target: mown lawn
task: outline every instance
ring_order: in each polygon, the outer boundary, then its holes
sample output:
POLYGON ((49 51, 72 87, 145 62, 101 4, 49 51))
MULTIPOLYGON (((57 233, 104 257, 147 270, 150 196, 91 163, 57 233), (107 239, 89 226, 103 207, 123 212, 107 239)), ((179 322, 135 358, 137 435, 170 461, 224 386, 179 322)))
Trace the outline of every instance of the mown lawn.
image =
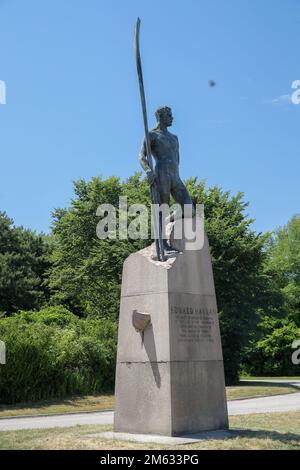
POLYGON ((59 400, 46 400, 35 402, 20 403, 16 405, 0 405, 0 417, 17 416, 47 414, 58 414, 71 412, 71 413, 91 411, 100 411, 114 408, 114 395, 93 395, 89 396, 73 397, 59 400))
POLYGON ((236 386, 232 386, 226 387, 227 395, 227 399, 231 400, 235 399, 256 398, 254 397, 281 395, 288 394, 300 391, 300 390, 295 387, 287 386, 279 386, 276 384, 272 385, 272 384, 261 385, 263 384, 253 383, 255 384, 248 384, 236 386))
POLYGON ((300 450, 300 411, 282 413, 256 414, 230 417, 231 436, 221 439, 204 440, 200 442, 183 446, 167 446, 152 444, 145 444, 112 440, 104 440, 100 437, 89 436, 94 433, 111 430, 111 426, 78 426, 70 428, 61 428, 0 432, 0 449, 91 449, 103 450, 112 449, 157 449, 161 450, 182 449, 206 450, 211 449, 227 450, 231 449, 236 450, 240 449, 259 450, 300 450))
POLYGON ((260 376, 242 376, 241 379, 246 380, 300 380, 300 376, 291 376, 293 377, 285 376, 272 377, 260 376))

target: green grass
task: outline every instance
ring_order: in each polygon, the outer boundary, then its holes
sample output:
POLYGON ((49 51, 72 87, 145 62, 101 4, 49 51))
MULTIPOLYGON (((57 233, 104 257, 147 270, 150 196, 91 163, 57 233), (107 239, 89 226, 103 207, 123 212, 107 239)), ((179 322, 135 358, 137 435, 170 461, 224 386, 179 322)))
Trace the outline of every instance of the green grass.
POLYGON ((287 386, 277 386, 276 384, 272 385, 272 384, 266 386, 262 386, 261 384, 254 383, 253 385, 245 384, 246 385, 232 386, 226 387, 227 395, 227 399, 231 400, 234 399, 240 399, 260 397, 266 396, 283 395, 292 393, 299 392, 300 390, 295 387, 287 386))
POLYGON ((247 375, 239 377, 244 380, 300 380, 300 376, 294 376, 290 377, 286 376, 275 377, 257 376, 246 376, 247 375))
POLYGON ((300 450, 300 411, 282 413, 258 414, 230 417, 231 436, 221 439, 204 440, 200 442, 183 446, 170 446, 119 441, 115 440, 105 440, 92 434, 113 429, 111 426, 78 426, 70 428, 27 430, 0 432, 0 449, 30 449, 34 450, 43 449, 95 449, 99 450, 106 449, 157 449, 161 450, 184 449, 204 450, 208 449, 219 450, 247 450, 300 450))
POLYGON ((72 397, 60 400, 46 400, 35 402, 20 403, 16 405, 0 405, 0 418, 4 417, 15 416, 46 414, 58 414, 72 412, 100 411, 114 408, 114 395, 92 395, 90 396, 72 397))
MULTIPOLYGON (((52 414, 71 413, 93 411, 100 411, 114 408, 114 395, 90 395, 92 396, 71 397, 60 400, 45 400, 37 402, 20 403, 16 405, 0 405, 0 418, 16 416, 47 414, 52 414)), ((255 383, 253 384, 241 384, 237 386, 226 387, 228 400, 244 398, 251 398, 263 396, 281 395, 296 392, 296 388, 286 385, 278 386, 277 384, 263 385, 255 383)))

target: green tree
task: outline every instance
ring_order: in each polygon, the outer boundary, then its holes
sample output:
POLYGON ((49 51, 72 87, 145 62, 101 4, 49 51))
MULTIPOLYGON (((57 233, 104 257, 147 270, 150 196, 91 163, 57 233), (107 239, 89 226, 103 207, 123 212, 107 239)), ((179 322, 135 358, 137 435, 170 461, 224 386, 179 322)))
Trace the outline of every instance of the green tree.
POLYGON ((100 204, 109 203, 117 208, 119 204, 119 196, 128 196, 128 204, 144 201, 149 204, 149 196, 147 183, 140 181, 140 177, 136 175, 123 184, 115 176, 104 181, 100 178, 93 178, 89 183, 81 180, 74 183, 75 196, 68 210, 58 209, 54 211, 53 233, 55 240, 55 247, 52 257, 52 266, 49 272, 49 286, 52 292, 51 303, 66 305, 74 312, 81 316, 88 315, 94 317, 106 316, 114 319, 118 318, 122 268, 125 258, 131 253, 145 246, 149 242, 142 240, 123 240, 99 239, 96 234, 96 227, 99 219, 96 215, 97 208, 100 204))
MULTIPOLYGON (((88 183, 82 180, 75 182, 75 196, 68 209, 57 209, 54 213, 53 231, 55 239, 55 246, 52 257, 53 264, 49 274, 49 285, 53 293, 51 303, 62 303, 78 314, 97 317, 106 316, 114 319, 118 317, 122 267, 125 258, 131 253, 150 243, 146 240, 99 240, 96 235, 96 209, 100 203, 110 203, 118 207, 119 196, 128 196, 128 204, 143 202, 149 205, 150 200, 148 184, 139 173, 124 183, 114 177, 108 179, 94 178, 88 183)), ((247 343, 250 330, 257 321, 256 310, 260 305, 266 292, 266 278, 261 271, 265 254, 263 249, 265 237, 255 234, 251 227, 251 221, 245 213, 246 204, 241 193, 234 197, 217 187, 206 189, 204 182, 198 183, 194 178, 188 182, 188 188, 195 203, 203 203, 205 207, 205 225, 211 248, 219 312, 225 363, 225 370, 228 384, 237 381, 242 349, 247 343)))
POLYGON ((294 215, 286 225, 276 230, 269 241, 267 262, 266 263, 266 272, 271 273, 274 284, 281 294, 284 300, 283 307, 284 315, 289 317, 296 322, 297 325, 300 326, 300 215, 294 215))
POLYGON ((243 366, 246 372, 265 375, 298 375, 298 368, 291 362, 292 348, 292 342, 300 337, 300 215, 292 217, 287 224, 268 236, 264 266, 264 274, 268 280, 269 296, 258 311, 259 321, 256 328, 252 330, 249 344, 243 354, 243 366))
POLYGON ((50 267, 49 256, 51 249, 51 244, 50 237, 43 235, 37 235, 33 232, 22 227, 17 227, 13 226, 13 221, 4 213, 0 211, 0 313, 5 314, 10 314, 21 309, 37 308, 45 302, 48 296, 48 289, 43 284, 45 277, 45 272, 50 267))
POLYGON ((258 319, 257 310, 270 296, 268 285, 269 280, 263 272, 263 265, 265 257, 264 246, 266 237, 255 233, 251 228, 252 220, 247 217, 245 210, 248 205, 243 199, 243 192, 232 197, 228 191, 224 192, 219 187, 205 188, 204 181, 197 185, 195 179, 188 182, 189 191, 195 202, 204 204, 205 212, 205 229, 207 233, 211 249, 213 267, 220 322, 226 380, 228 384, 237 382, 242 354, 243 350, 249 342, 251 330, 255 329, 258 319))
POLYGON ((293 376, 299 374, 299 366, 292 363, 292 354, 293 352, 292 345, 294 341, 300 338, 300 330, 292 319, 284 318, 282 319, 265 316, 259 324, 259 330, 258 338, 251 340, 249 345, 246 349, 244 359, 244 367, 247 373, 259 376, 293 376))

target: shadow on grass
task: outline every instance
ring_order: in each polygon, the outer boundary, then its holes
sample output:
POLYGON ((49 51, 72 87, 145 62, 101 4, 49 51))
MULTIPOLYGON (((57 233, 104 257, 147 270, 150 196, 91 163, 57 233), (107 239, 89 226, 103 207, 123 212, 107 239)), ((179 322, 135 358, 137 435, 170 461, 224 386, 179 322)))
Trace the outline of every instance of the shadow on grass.
POLYGON ((261 448, 270 449, 281 449, 300 450, 300 434, 296 434, 289 432, 281 432, 269 430, 231 428, 230 430, 224 430, 207 432, 203 432, 195 434, 188 434, 181 436, 173 436, 174 439, 182 437, 184 442, 163 442, 154 440, 149 436, 149 440, 145 441, 133 438, 123 436, 120 438, 112 432, 112 428, 110 425, 105 432, 87 433, 82 437, 85 439, 98 439, 109 442, 113 445, 119 441, 135 443, 159 444, 168 446, 173 444, 172 449, 176 449, 178 445, 182 449, 187 445, 197 445, 197 449, 211 441, 215 449, 219 449, 226 448, 226 443, 232 441, 234 449, 236 440, 236 449, 244 448, 253 449, 261 448), (269 441, 268 445, 264 446, 264 441, 269 441), (111 436, 105 435, 103 434, 111 434, 111 436), (185 442, 185 438, 190 440, 185 442), (111 432, 106 433, 107 430, 111 432))
POLYGON ((291 441, 296 441, 296 445, 300 448, 300 434, 296 434, 289 432, 281 432, 270 430, 248 429, 230 428, 228 431, 228 435, 225 437, 220 434, 220 436, 214 435, 212 434, 205 439, 210 440, 227 440, 239 438, 252 439, 269 439, 276 442, 281 442, 285 444, 291 444, 291 441))

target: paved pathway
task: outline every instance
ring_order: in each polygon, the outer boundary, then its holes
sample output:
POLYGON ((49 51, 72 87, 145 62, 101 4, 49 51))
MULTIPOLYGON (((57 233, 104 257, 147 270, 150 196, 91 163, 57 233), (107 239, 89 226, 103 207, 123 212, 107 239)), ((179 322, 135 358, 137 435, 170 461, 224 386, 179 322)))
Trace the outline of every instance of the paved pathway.
MULTIPOLYGON (((300 393, 293 393, 291 394, 274 396, 255 398, 240 400, 233 400, 228 402, 228 407, 229 415, 239 415, 257 413, 262 413, 283 412, 296 410, 300 410, 300 393)), ((1 421, 0 423, 0 429, 1 427, 1 421)))
POLYGON ((113 411, 105 411, 103 412, 83 413, 65 414, 49 416, 22 417, 2 418, 0 420, 0 431, 5 431, 23 429, 52 428, 53 427, 69 427, 79 425, 98 425, 113 424, 113 411))
MULTIPOLYGON (((58 427, 69 427, 79 425, 104 425, 113 423, 113 411, 106 411, 102 412, 65 414, 49 416, 3 418, 0 419, 0 431, 4 431, 24 429, 32 429, 58 427)), ((293 394, 256 398, 237 400, 232 400, 228 402, 228 407, 229 415, 239 415, 257 413, 286 412, 287 411, 300 410, 300 393, 293 393, 293 394)), ((271 381, 277 383, 280 381, 271 381)), ((284 381, 290 383, 293 381, 284 381)), ((300 388, 300 381, 298 381, 300 388)))

